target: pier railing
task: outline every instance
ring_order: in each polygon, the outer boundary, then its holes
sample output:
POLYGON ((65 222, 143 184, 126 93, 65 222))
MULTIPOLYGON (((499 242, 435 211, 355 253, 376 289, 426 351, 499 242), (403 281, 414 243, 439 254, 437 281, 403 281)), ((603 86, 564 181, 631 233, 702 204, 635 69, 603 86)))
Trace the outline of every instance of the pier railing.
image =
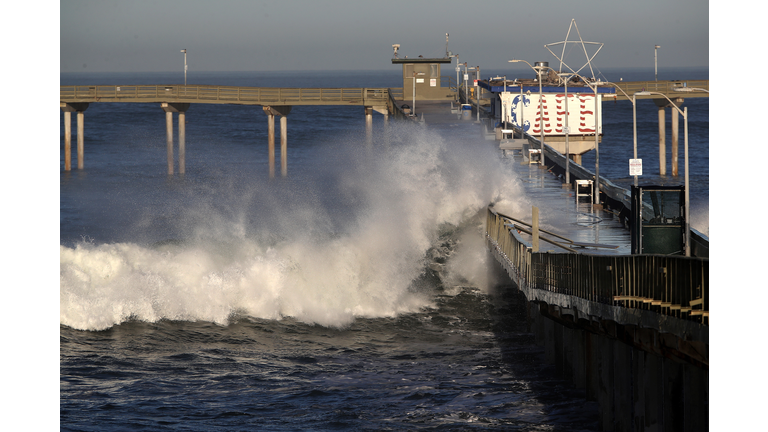
MULTIPOLYGON (((643 91, 662 93, 671 98, 679 97, 683 98, 698 97, 708 97, 709 85, 709 80, 680 80, 676 81, 645 81, 623 82, 612 83, 625 92, 617 91, 614 96, 618 100, 628 100, 624 93, 630 97, 635 93, 643 91)), ((642 96, 637 96, 637 99, 648 99, 659 98, 659 95, 646 95, 642 96)))
POLYGON ((388 96, 388 88, 285 88, 188 85, 107 85, 103 86, 60 86, 60 102, 168 102, 267 105, 271 104, 292 105, 350 105, 383 106, 387 104, 388 96))
POLYGON ((601 255, 566 253, 532 252, 532 245, 524 241, 517 233, 513 221, 489 207, 487 211, 486 238, 491 248, 495 250, 506 270, 521 288, 532 289, 573 296, 592 302, 608 305, 652 311, 659 314, 697 322, 705 325, 709 324, 708 283, 708 259, 658 255, 601 255))

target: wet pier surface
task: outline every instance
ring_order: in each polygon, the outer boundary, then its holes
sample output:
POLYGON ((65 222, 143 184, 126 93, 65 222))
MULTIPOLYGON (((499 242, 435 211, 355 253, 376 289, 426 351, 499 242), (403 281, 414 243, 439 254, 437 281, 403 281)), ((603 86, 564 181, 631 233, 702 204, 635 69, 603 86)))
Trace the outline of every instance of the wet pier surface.
MULTIPOLYGON (((508 163, 517 165, 513 168, 519 173, 521 184, 532 205, 538 207, 540 228, 551 232, 575 242, 616 246, 615 248, 593 247, 572 247, 580 253, 607 255, 623 255, 631 253, 631 243, 630 232, 623 224, 617 215, 608 211, 594 208, 590 201, 593 198, 581 196, 577 199, 575 189, 563 189, 563 180, 547 168, 537 164, 528 164, 528 160, 518 154, 507 157, 508 163)), ((473 110, 471 117, 465 118, 460 114, 451 113, 451 101, 415 101, 415 118, 424 121, 426 127, 434 128, 441 132, 466 134, 473 140, 482 139, 483 126, 476 122, 476 114, 473 110)), ((560 253, 568 251, 545 241, 540 241, 540 250, 560 253)), ((532 209, 528 208, 525 214, 519 213, 507 215, 530 224, 532 221, 532 209)), ((530 243, 532 237, 521 231, 521 237, 530 243)), ((498 141, 488 140, 485 144, 498 147, 498 141)), ((541 236, 562 242, 554 236, 541 233, 541 236)), ((505 213, 502 208, 497 211, 505 213)))
MULTIPOLYGON (((530 165, 520 157, 513 157, 510 163, 524 164, 516 169, 521 173, 521 181, 532 204, 539 208, 540 228, 567 238, 575 242, 616 246, 616 248, 592 247, 574 247, 579 253, 602 254, 631 254, 630 232, 624 226, 617 215, 605 210, 596 209, 590 202, 591 197, 576 197, 576 191, 562 188, 562 182, 556 175, 539 165, 530 165)), ((565 252, 565 250, 549 243, 541 241, 540 251, 565 252)), ((530 223, 532 216, 528 215, 508 215, 530 223)), ((530 242, 530 238, 522 233, 523 238, 530 242)))

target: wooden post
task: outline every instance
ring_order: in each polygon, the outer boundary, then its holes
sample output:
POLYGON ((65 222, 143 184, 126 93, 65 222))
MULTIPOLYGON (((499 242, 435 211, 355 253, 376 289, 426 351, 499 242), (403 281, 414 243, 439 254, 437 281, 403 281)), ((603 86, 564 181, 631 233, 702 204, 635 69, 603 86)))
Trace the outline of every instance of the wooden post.
POLYGON ((167 157, 168 175, 173 175, 174 171, 173 148, 173 115, 172 111, 166 111, 166 127, 167 149, 167 157))
POLYGON ((185 112, 181 111, 178 114, 178 120, 179 142, 179 174, 185 174, 185 112))
POLYGON ((71 171, 71 111, 64 111, 65 142, 65 171, 71 171))

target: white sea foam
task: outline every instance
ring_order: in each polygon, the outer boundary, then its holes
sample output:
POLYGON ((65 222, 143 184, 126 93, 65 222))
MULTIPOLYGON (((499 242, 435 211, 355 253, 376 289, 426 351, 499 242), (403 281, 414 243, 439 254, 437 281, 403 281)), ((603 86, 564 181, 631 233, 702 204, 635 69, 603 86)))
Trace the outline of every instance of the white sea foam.
MULTIPOLYGON (((181 223, 185 224, 189 237, 150 246, 133 243, 99 244, 83 242, 72 247, 60 246, 60 323, 74 328, 96 330, 110 327, 132 318, 152 322, 160 320, 203 320, 225 325, 234 313, 271 320, 289 316, 304 322, 343 327, 357 317, 386 317, 431 306, 431 293, 418 291, 412 284, 424 271, 426 253, 437 239, 439 226, 459 223, 494 201, 513 205, 517 191, 515 175, 487 143, 450 142, 431 131, 405 126, 391 126, 392 147, 386 148, 377 142, 371 151, 345 142, 328 152, 333 158, 317 161, 318 171, 300 178, 305 183, 291 188, 261 183, 214 191, 216 196, 233 196, 226 206, 202 200, 186 205, 181 223)), ((466 249, 449 269, 480 285, 485 283, 478 269, 486 264, 477 247, 466 249)), ((151 212, 143 224, 152 225, 151 212)))

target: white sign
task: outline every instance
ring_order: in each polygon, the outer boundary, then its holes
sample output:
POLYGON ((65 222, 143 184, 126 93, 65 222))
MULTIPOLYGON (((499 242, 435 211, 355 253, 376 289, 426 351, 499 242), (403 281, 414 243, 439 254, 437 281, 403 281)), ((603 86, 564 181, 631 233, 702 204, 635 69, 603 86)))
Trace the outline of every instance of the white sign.
POLYGON ((464 79, 466 82, 469 78, 469 75, 468 74, 464 74, 464 79))
POLYGON ((416 81, 416 83, 424 83, 424 78, 417 78, 416 81))
MULTIPOLYGON (((565 136, 565 95, 561 93, 544 93, 541 108, 538 87, 535 93, 521 95, 514 92, 499 93, 501 105, 498 110, 504 112, 508 121, 518 127, 523 123, 525 131, 536 136, 541 135, 541 125, 545 136, 565 136), (544 112, 543 119, 540 119, 540 110, 544 112)), ((593 94, 580 94, 570 93, 568 100, 568 112, 569 134, 576 136, 581 135, 594 137, 595 129, 595 100, 593 94)), ((598 134, 602 131, 601 110, 598 114, 598 134)), ((598 99, 598 106, 603 98, 598 99)))
POLYGON ((473 86, 474 85, 476 88, 478 85, 478 80, 476 79, 475 78, 473 86))
POLYGON ((641 176, 642 174, 642 159, 630 159, 629 162, 629 175, 632 176, 637 176, 635 175, 641 176))
POLYGON ((430 86, 432 87, 436 87, 437 85, 436 80, 437 79, 434 78, 430 79, 430 86))

